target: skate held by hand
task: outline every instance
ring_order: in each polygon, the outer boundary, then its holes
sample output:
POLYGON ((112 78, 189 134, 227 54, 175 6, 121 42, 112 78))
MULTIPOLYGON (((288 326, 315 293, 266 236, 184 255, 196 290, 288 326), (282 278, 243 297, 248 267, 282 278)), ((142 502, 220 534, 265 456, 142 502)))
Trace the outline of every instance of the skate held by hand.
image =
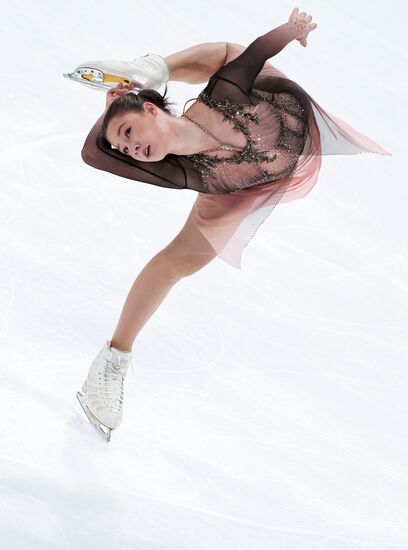
POLYGON ((120 97, 129 93, 134 89, 135 85, 132 81, 130 84, 126 84, 120 83, 115 87, 107 91, 106 96, 106 109, 108 108, 113 101, 119 97, 120 97))

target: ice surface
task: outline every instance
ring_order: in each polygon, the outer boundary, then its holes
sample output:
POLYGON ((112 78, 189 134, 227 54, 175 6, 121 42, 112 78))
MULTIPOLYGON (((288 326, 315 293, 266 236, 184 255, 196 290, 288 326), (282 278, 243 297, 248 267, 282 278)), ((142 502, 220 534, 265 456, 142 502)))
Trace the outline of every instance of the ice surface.
MULTIPOLYGON (((298 8, 311 13, 320 27, 310 35, 307 49, 293 42, 273 62, 304 87, 320 104, 381 144, 394 156, 364 155, 325 158, 318 183, 306 199, 277 207, 244 252, 242 272, 218 260, 175 286, 133 344, 135 371, 126 378, 124 422, 108 444, 100 439, 80 409, 75 394, 100 346, 112 335, 126 296, 139 271, 180 229, 197 195, 139 184, 92 169, 81 160, 80 151, 86 135, 104 107, 104 94, 68 81, 61 76, 86 59, 132 59, 150 52, 166 55, 201 42, 224 40, 245 44, 286 20, 295 4, 261 1, 250 4, 241 0, 233 2, 112 2, 28 0, 1 5, 0 302, 1 373, 0 394, 0 527, 2 548, 9 550, 321 550, 406 549, 408 545, 408 375, 408 300, 407 219, 408 189, 402 165, 407 153, 406 2, 303 2, 298 8)), ((181 107, 204 86, 170 82, 169 97, 181 107)))

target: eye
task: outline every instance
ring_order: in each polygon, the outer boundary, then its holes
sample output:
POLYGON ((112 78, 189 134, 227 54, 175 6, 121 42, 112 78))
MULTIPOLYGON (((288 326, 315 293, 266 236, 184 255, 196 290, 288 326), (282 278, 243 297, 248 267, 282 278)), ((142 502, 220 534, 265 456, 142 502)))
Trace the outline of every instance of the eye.
MULTIPOLYGON (((125 136, 128 137, 130 136, 130 128, 128 128, 125 132, 125 136)), ((127 153, 127 148, 125 147, 123 151, 126 155, 127 153)))

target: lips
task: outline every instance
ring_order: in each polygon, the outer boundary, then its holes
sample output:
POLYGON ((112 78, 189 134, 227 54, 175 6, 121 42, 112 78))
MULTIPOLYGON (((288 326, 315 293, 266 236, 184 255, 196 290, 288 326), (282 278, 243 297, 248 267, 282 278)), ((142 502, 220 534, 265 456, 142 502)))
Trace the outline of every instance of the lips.
POLYGON ((143 151, 144 155, 147 157, 149 156, 150 152, 150 145, 148 145, 143 151))

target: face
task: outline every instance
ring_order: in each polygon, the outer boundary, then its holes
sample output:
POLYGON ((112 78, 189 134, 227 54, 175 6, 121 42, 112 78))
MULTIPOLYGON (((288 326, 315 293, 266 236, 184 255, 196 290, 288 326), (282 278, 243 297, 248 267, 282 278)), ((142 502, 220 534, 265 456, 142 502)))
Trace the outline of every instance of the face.
POLYGON ((136 160, 146 162, 154 162, 163 159, 168 152, 168 132, 164 131, 166 126, 164 117, 169 116, 151 102, 144 102, 142 112, 129 112, 117 115, 109 122, 106 133, 106 137, 110 144, 124 154, 130 156, 136 160))

